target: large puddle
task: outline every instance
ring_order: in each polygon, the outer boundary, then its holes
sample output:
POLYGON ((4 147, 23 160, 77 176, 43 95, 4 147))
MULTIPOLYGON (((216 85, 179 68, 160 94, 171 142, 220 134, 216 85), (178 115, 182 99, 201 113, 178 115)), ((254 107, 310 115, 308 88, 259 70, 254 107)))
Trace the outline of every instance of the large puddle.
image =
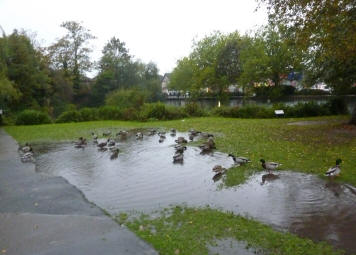
POLYGON ((120 152, 117 159, 110 160, 110 152, 99 152, 97 147, 91 143, 85 149, 76 149, 71 143, 47 145, 35 149, 39 154, 36 158, 37 171, 48 174, 62 176, 83 191, 88 199, 111 213, 116 213, 135 210, 147 213, 177 204, 185 204, 195 206, 210 206, 249 216, 282 230, 288 230, 302 236, 318 241, 324 240, 351 253, 356 253, 356 198, 355 191, 349 186, 325 181, 313 175, 285 171, 278 173, 278 178, 266 175, 266 172, 260 172, 250 177, 246 183, 235 188, 223 189, 218 189, 220 181, 214 183, 212 168, 218 164, 227 167, 233 166, 233 161, 225 154, 216 151, 212 154, 200 155, 200 148, 188 146, 184 154, 184 164, 173 164, 172 159, 174 152, 175 139, 179 136, 185 136, 188 140, 188 134, 177 133, 175 137, 168 136, 161 144, 157 135, 151 136, 146 136, 141 140, 136 140, 133 134, 127 140, 118 142, 120 152))

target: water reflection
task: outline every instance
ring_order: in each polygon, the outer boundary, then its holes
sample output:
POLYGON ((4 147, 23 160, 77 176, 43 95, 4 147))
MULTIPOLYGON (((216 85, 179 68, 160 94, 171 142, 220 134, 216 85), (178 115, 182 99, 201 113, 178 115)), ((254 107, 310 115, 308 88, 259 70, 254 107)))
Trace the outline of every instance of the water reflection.
MULTIPOLYGON (((164 141, 159 143, 159 135, 144 136, 142 140, 136 140, 134 135, 129 135, 126 140, 118 140, 116 144, 120 150, 116 160, 110 160, 110 152, 98 152, 97 147, 90 143, 83 149, 75 149, 73 144, 62 144, 45 146, 34 149, 41 152, 36 161, 37 171, 65 177, 69 182, 81 189, 89 200, 112 213, 116 213, 134 210, 143 211, 148 213, 171 205, 184 203, 190 206, 203 206, 208 205, 244 215, 246 214, 272 226, 294 232, 312 239, 328 241, 337 247, 345 249, 349 252, 356 252, 356 242, 350 240, 356 238, 356 196, 348 186, 327 182, 313 175, 284 171, 276 175, 260 172, 250 177, 246 183, 235 188, 219 189, 219 180, 222 176, 214 176, 212 169, 216 164, 228 168, 234 164, 233 160, 226 154, 215 152, 201 156, 199 148, 188 146, 184 153, 184 164, 173 164, 172 157, 175 152, 175 137, 168 135, 164 141)), ((182 136, 187 138, 189 134, 177 133, 177 137, 182 136)))

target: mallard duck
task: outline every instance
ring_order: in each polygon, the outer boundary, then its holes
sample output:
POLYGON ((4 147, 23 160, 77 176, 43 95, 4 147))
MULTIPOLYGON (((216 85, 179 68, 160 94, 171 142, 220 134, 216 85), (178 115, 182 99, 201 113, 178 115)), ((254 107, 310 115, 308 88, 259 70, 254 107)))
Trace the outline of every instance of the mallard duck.
POLYGON ((85 145, 87 144, 86 141, 86 139, 82 137, 79 137, 77 142, 75 142, 75 147, 77 148, 81 148, 85 145))
POLYGON ((230 158, 231 156, 235 164, 242 165, 248 163, 252 162, 249 160, 251 159, 249 159, 245 157, 236 157, 235 155, 231 154, 228 155, 230 158))
POLYGON ((203 138, 207 138, 206 139, 210 137, 214 137, 214 135, 209 133, 200 133, 200 134, 203 138))
POLYGON ((148 131, 148 135, 151 136, 155 135, 157 131, 155 129, 151 129, 148 131))
POLYGON ((282 164, 274 162, 266 162, 264 161, 266 160, 262 159, 259 161, 262 163, 262 167, 268 171, 270 174, 270 171, 272 171, 276 169, 281 165, 282 165, 282 164))
POLYGON ((183 163, 183 153, 176 153, 173 157, 173 163, 183 163))
POLYGON ((143 139, 143 133, 139 132, 137 133, 136 134, 136 138, 137 140, 142 139, 143 139))
POLYGON ((110 159, 112 160, 117 158, 119 153, 119 148, 114 148, 116 149, 112 150, 112 155, 111 153, 110 159))
POLYGON ((122 139, 127 138, 128 134, 128 132, 124 130, 120 130, 116 135, 118 138, 118 136, 122 139))
POLYGON ((215 165, 212 170, 213 172, 218 173, 224 173, 226 170, 226 168, 224 168, 220 165, 215 165))
POLYGON ((336 161, 336 165, 330 168, 326 171, 325 176, 330 176, 330 177, 334 176, 338 176, 341 172, 341 170, 340 165, 342 161, 341 159, 337 159, 336 161))
POLYGON ((32 152, 33 150, 31 144, 27 143, 22 147, 19 147, 19 150, 24 153, 32 152))
POLYGON ((175 146, 176 153, 182 153, 188 148, 186 146, 179 144, 177 145, 179 146, 175 146))
POLYGON ((96 135, 93 131, 91 134, 93 139, 96 140, 98 139, 98 135, 96 135))
POLYGON ((21 160, 23 163, 30 162, 34 162, 35 160, 33 156, 33 153, 32 152, 29 152, 25 153, 25 154, 21 156, 21 160))
POLYGON ((105 131, 104 133, 103 131, 103 136, 105 136, 106 137, 111 135, 111 131, 105 131))
POLYGON ((98 143, 97 146, 97 147, 102 148, 104 148, 107 144, 109 139, 103 142, 98 143))
POLYGON ((185 143, 189 142, 183 137, 179 137, 174 141, 179 144, 185 143))
POLYGON ((115 146, 116 143, 115 142, 113 139, 108 139, 107 145, 111 147, 114 146, 115 146))
POLYGON ((213 138, 211 137, 209 137, 206 143, 211 149, 216 149, 216 146, 213 138))

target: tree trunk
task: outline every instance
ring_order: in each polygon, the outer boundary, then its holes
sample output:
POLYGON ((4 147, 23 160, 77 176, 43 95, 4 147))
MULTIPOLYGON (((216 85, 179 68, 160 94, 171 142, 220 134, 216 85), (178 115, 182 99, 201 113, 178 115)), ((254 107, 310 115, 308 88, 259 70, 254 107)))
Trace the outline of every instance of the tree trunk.
POLYGON ((350 124, 356 125, 356 105, 355 105, 353 110, 352 115, 350 122, 350 124))

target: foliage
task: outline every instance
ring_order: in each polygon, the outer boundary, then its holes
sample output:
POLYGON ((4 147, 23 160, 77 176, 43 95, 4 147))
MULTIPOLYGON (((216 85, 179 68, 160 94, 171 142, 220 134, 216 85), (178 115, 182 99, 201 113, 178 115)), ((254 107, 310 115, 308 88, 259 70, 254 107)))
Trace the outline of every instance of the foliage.
POLYGON ((340 97, 336 97, 332 99, 328 102, 329 109, 331 114, 347 114, 348 112, 347 104, 346 103, 344 99, 340 97))
POLYGON ((280 98, 280 97, 292 95, 295 93, 295 87, 291 86, 263 86, 259 87, 255 87, 253 90, 256 94, 256 96, 268 97, 272 99, 272 100, 280 98))
POLYGON ((98 109, 97 114, 98 114, 97 119, 106 120, 118 120, 123 119, 123 111, 121 110, 117 107, 113 106, 103 106, 98 109))
POLYGON ((132 89, 128 89, 126 90, 118 90, 114 91, 107 95, 106 100, 105 100, 107 105, 114 106, 121 108, 126 108, 131 107, 139 109, 141 107, 142 107, 145 101, 146 95, 144 92, 138 90, 132 89))
POLYGON ((194 74, 196 66, 193 60, 187 57, 185 57, 180 60, 177 61, 177 66, 176 66, 171 74, 170 79, 168 86, 170 89, 186 91, 192 90, 193 87, 194 89, 194 74))
POLYGON ((195 117, 200 117, 205 115, 205 114, 202 108, 195 102, 190 102, 184 105, 184 111, 188 116, 195 117))
MULTIPOLYGON (((354 22, 356 18, 356 2, 353 0, 331 1, 321 1, 313 0, 309 1, 299 0, 260 0, 260 2, 266 3, 268 8, 270 21, 276 23, 282 23, 294 32, 297 43, 304 48, 307 53, 305 62, 309 62, 306 69, 308 79, 312 82, 323 81, 332 87, 337 94, 342 94, 342 91, 351 87, 356 81, 356 47, 355 43, 356 31, 356 23, 354 22)), ((354 109, 351 123, 356 124, 356 108, 354 109)))
POLYGON ((82 78, 86 71, 90 71, 92 66, 89 56, 92 50, 88 45, 90 40, 95 39, 95 37, 91 34, 89 30, 82 26, 82 24, 75 21, 66 21, 61 24, 61 27, 67 29, 67 34, 58 40, 55 44, 51 45, 48 49, 50 57, 54 67, 56 67, 56 69, 63 70, 73 83, 74 95, 78 96, 81 88, 81 84, 82 78))
POLYGON ((97 120, 99 119, 98 114, 98 109, 94 108, 88 108, 86 107, 79 110, 79 113, 81 117, 81 121, 92 121, 97 120))
POLYGON ((56 121, 56 123, 76 122, 78 122, 82 121, 82 116, 80 112, 75 110, 70 110, 72 111, 67 111, 60 114, 56 121))
POLYGON ((161 211, 159 217, 153 218, 143 214, 129 221, 125 215, 117 216, 116 220, 126 225, 139 236, 153 245, 156 250, 161 254, 209 254, 207 246, 218 239, 232 238, 239 241, 243 240, 247 242, 247 246, 252 246, 258 250, 262 249, 264 254, 313 255, 331 255, 342 254, 342 251, 333 249, 330 245, 323 243, 315 243, 310 240, 301 238, 289 233, 280 232, 275 230, 271 227, 253 220, 228 212, 223 212, 209 207, 201 208, 193 208, 177 206, 161 211))
POLYGON ((27 125, 46 124, 51 123, 51 120, 48 114, 39 111, 33 110, 24 110, 17 115, 16 121, 16 125, 27 125))

